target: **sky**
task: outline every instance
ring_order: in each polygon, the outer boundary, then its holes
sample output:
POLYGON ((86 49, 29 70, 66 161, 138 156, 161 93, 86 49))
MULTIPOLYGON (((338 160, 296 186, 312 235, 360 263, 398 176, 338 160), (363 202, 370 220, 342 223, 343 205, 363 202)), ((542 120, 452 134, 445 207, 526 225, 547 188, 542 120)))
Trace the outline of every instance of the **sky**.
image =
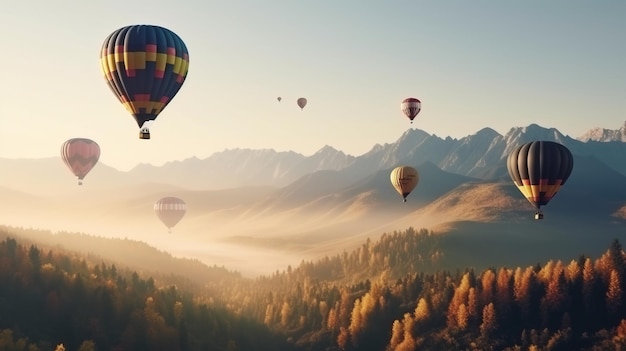
POLYGON ((219 0, 135 1, 25 0, 0 5, 0 37, 2 44, 0 91, 0 158, 37 158, 58 156, 61 144, 71 137, 93 138, 101 147, 101 162, 123 171, 141 163, 160 164, 192 157, 204 158, 226 149, 240 148, 290 150, 309 156, 327 144, 357 157, 376 145, 393 142, 411 127, 442 137, 462 138, 488 126, 504 135, 510 128, 536 123, 576 138, 594 127, 617 129, 626 121, 626 2, 622 0, 591 1, 407 0, 374 1, 300 0, 219 0), (99 65, 100 46, 113 30, 132 24, 151 24, 165 27, 180 35, 191 53, 188 77, 181 89, 152 125, 150 140, 139 140, 136 122, 107 87, 99 65), (400 110, 400 102, 408 96, 422 100, 422 110, 412 125, 400 110), (303 111, 295 103, 300 96, 310 101, 303 111))

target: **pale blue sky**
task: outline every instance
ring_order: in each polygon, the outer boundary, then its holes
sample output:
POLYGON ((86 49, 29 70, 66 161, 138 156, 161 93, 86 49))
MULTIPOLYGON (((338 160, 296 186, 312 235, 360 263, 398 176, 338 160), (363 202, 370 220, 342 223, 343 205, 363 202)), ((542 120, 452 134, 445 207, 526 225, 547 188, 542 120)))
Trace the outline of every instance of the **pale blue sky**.
POLYGON ((26 158, 57 156, 62 142, 73 137, 93 138, 102 148, 101 162, 125 171, 140 162, 156 164, 195 156, 202 158, 227 148, 273 148, 279 151, 292 150, 308 155, 328 144, 349 154, 360 155, 377 143, 392 142, 412 126, 442 136, 463 137, 488 126, 503 134, 512 127, 537 123, 576 137, 593 127, 618 129, 626 119, 626 0, 592 1, 562 0, 544 1, 457 1, 257 0, 111 1, 25 0, 0 5, 0 24, 2 44, 0 91, 0 157, 26 158), (115 29, 130 24, 154 24, 170 28, 185 41, 190 53, 189 76, 181 90, 152 126, 152 140, 139 140, 136 123, 108 89, 99 68, 99 52, 103 39, 115 29), (412 96, 422 99, 422 111, 411 125, 399 110, 401 99, 412 96), (306 96, 310 102, 302 112, 296 105, 296 98, 306 96))

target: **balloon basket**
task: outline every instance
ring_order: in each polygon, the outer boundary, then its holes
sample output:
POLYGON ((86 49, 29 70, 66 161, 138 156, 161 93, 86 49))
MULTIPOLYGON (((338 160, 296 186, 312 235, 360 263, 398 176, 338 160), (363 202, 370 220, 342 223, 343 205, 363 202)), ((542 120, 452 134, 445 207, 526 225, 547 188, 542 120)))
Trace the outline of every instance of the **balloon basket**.
POLYGON ((150 139, 150 132, 148 131, 140 131, 139 136, 140 139, 150 139))
POLYGON ((540 220, 543 219, 544 216, 543 213, 539 212, 536 212, 534 216, 535 221, 536 220, 540 220))

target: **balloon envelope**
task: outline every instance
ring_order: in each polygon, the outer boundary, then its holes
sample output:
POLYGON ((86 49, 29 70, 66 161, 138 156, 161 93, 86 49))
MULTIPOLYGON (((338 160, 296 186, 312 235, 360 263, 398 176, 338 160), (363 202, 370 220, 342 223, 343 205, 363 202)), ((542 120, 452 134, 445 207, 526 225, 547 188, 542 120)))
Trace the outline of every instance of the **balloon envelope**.
POLYGON ((412 123, 414 119, 420 111, 421 109, 421 102, 419 99, 413 98, 405 98, 401 103, 401 109, 405 116, 410 119, 411 123, 412 123))
POLYGON ((307 102, 307 99, 302 97, 297 100, 297 105, 302 109, 306 106, 307 102))
POLYGON ((564 145, 550 141, 533 141, 519 146, 510 153, 507 159, 507 168, 510 176, 517 187, 520 191, 535 208, 539 210, 541 206, 546 205, 556 194, 569 177, 573 168, 573 157, 571 153, 564 145))
MULTIPOLYGON (((141 129, 145 122, 154 120, 171 101, 180 89, 186 78, 189 65, 189 54, 187 48, 181 38, 169 29, 152 25, 131 25, 119 29, 110 34, 105 40, 102 46, 100 60, 102 70, 107 83, 110 88, 124 106, 132 115, 141 129)), ((147 135, 140 134, 140 138, 149 139, 149 133, 146 128, 147 135)))
POLYGON ((403 198, 405 203, 408 195, 414 190, 417 185, 419 181, 419 176, 418 172, 415 168, 408 166, 399 166, 392 170, 390 176, 390 180, 393 186, 396 190, 403 198))
POLYGON ((78 184, 81 185, 84 178, 98 162, 100 155, 100 147, 95 141, 84 138, 73 138, 64 142, 61 147, 61 158, 70 170, 79 180, 78 184))
POLYGON ((169 229, 175 226, 184 216, 186 212, 186 203, 182 199, 174 197, 164 197, 157 201, 154 205, 154 210, 156 214, 163 224, 169 229))

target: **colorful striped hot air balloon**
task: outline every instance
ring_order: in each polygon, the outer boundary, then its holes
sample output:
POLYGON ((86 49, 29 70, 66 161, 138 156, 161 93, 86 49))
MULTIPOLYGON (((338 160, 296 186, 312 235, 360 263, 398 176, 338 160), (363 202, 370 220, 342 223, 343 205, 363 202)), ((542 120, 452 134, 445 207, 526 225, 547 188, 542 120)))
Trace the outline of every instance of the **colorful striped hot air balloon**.
POLYGON ((100 155, 100 149, 98 144, 92 140, 84 138, 74 138, 66 141, 62 144, 61 151, 61 158, 70 170, 78 179, 78 185, 82 185, 82 181, 84 178, 98 162, 100 155))
POLYGON ((390 176, 390 180, 393 186, 399 194, 403 197, 403 201, 405 202, 408 195, 414 190, 417 185, 419 181, 419 176, 418 172, 415 168, 408 166, 399 166, 392 170, 390 176))
POLYGON ((410 119, 410 120, 412 124, 414 119, 420 111, 421 109, 421 102, 419 99, 413 98, 405 98, 401 103, 401 109, 405 116, 410 119))
POLYGON ((510 153, 507 160, 507 167, 509 174, 517 187, 520 191, 537 210, 535 214, 535 219, 543 219, 543 214, 539 207, 546 205, 556 194, 569 177, 573 169, 573 157, 571 153, 564 145, 550 141, 533 141, 519 146, 510 153))
POLYGON ((164 197, 157 201, 154 205, 154 210, 156 214, 163 224, 168 228, 168 232, 171 233, 171 229, 183 218, 185 214, 187 209, 186 204, 182 199, 175 197, 164 197))
POLYGON ((110 88, 124 106, 132 115, 140 128, 140 139, 150 139, 150 133, 146 122, 155 120, 177 93, 186 79, 189 65, 189 55, 186 45, 178 35, 168 29, 152 25, 131 25, 116 30, 105 39, 101 51, 100 62, 104 76, 110 88))

